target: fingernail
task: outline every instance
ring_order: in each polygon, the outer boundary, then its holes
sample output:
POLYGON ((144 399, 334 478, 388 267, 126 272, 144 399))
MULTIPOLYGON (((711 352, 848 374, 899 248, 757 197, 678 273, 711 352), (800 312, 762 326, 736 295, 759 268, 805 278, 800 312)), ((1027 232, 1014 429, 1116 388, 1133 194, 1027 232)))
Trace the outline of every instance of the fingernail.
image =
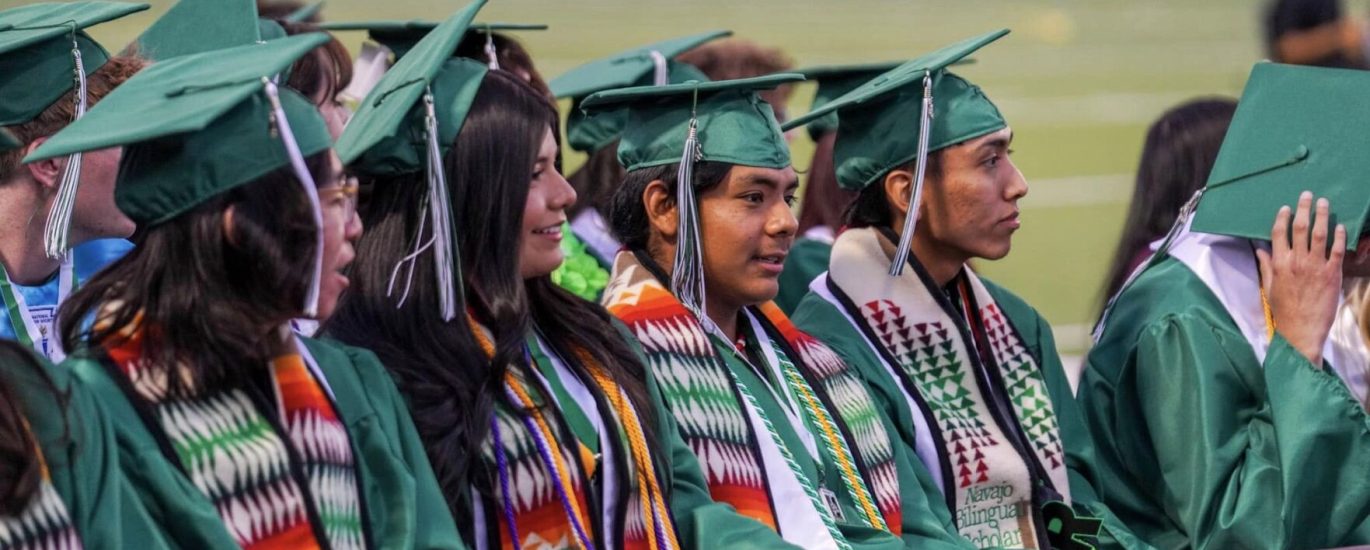
POLYGON ((1312 195, 1311 191, 1306 190, 1302 192, 1301 191, 1300 197, 1301 201, 1303 199, 1311 199, 1312 195))
POLYGON ((1319 198, 1316 204, 1320 207, 1327 207, 1329 204, 1328 200, 1325 198, 1319 198))

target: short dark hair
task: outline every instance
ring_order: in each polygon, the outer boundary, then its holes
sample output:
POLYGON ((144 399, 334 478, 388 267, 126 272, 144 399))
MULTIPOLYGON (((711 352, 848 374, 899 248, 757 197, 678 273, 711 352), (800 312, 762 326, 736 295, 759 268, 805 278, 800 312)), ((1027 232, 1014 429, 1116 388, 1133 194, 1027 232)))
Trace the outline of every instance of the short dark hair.
MULTIPOLYGON (((677 183, 679 163, 642 168, 628 172, 612 198, 610 208, 610 229, 617 239, 630 249, 645 250, 650 233, 650 222, 642 198, 646 188, 651 182, 659 180, 666 185, 673 199, 677 183)), ((722 183, 733 165, 729 163, 702 161, 694 165, 693 183, 697 192, 704 192, 722 183)))
MULTIPOLYGON (((916 160, 911 160, 887 171, 877 178, 875 182, 862 189, 848 207, 844 216, 846 226, 850 228, 877 227, 885 227, 892 224, 889 201, 886 196, 883 183, 883 179, 896 169, 912 172, 916 169, 916 160)), ((924 178, 940 178, 942 174, 942 156, 945 149, 929 152, 927 159, 927 167, 924 178)))

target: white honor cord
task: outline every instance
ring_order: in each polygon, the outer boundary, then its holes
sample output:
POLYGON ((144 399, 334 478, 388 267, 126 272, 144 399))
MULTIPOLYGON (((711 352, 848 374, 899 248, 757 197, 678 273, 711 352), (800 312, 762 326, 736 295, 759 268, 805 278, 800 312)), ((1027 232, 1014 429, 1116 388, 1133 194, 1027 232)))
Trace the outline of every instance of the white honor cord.
POLYGON ((925 70, 924 84, 924 93, 921 108, 915 179, 903 228, 896 254, 889 270, 889 276, 899 277, 907 263, 922 197, 928 151, 929 128, 933 117, 932 86, 932 78, 930 72, 925 70))
MULTIPOLYGON (((69 247, 69 230, 82 168, 83 152, 75 152, 68 156, 58 188, 45 225, 44 234, 44 246, 47 257, 54 259, 64 257, 69 247)), ((73 121, 82 118, 87 110, 88 98, 87 81, 79 45, 73 34, 72 51, 76 97, 75 111, 73 121)))
POLYGON ((262 80, 276 119, 276 123, 298 181, 310 203, 312 215, 316 230, 316 243, 313 256, 313 270, 303 309, 306 317, 317 317, 321 283, 324 241, 324 234, 321 208, 317 192, 317 187, 302 155, 280 101, 278 88, 270 79, 264 77, 262 80))

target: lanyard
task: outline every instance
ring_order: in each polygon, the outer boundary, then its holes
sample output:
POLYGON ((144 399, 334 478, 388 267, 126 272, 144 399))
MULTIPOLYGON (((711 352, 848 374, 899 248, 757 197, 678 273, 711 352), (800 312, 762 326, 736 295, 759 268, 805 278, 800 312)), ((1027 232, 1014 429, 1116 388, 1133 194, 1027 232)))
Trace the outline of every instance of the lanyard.
MULTIPOLYGON (((12 328, 19 342, 43 355, 56 364, 66 357, 56 336, 56 312, 41 325, 36 321, 22 293, 17 290, 18 285, 13 282, 5 269, 0 265, 0 274, 5 275, 0 282, 0 295, 7 310, 12 328)), ((58 295, 54 307, 59 306, 72 292, 74 285, 73 263, 72 255, 68 254, 62 261, 59 268, 58 295)))

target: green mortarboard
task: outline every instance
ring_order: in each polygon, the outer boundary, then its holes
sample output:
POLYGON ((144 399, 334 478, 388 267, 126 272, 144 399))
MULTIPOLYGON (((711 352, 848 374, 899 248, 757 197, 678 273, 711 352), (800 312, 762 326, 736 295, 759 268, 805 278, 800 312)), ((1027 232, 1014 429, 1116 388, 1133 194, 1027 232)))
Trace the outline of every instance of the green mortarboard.
POLYGON ((150 60, 158 60, 255 43, 262 40, 255 0, 179 0, 136 39, 136 54, 150 60))
MULTIPOLYGON (((331 31, 366 31, 371 40, 391 50, 397 60, 408 54, 421 39, 438 26, 437 22, 418 20, 377 20, 375 21, 341 22, 332 22, 321 24, 320 28, 331 31)), ((527 31, 546 30, 549 26, 542 24, 491 23, 474 23, 469 25, 469 31, 474 32, 527 31)), ((457 50, 454 44, 453 51, 457 50)))
POLYGON ((36 3, 0 11, 0 126, 15 125, 30 121, 75 86, 74 78, 73 38, 79 46, 84 73, 87 77, 104 65, 109 56, 106 50, 88 36, 83 29, 147 9, 147 4, 89 1, 64 3, 36 3))
POLYGON ((783 169, 791 165, 789 148, 770 105, 760 98, 757 92, 804 79, 803 75, 785 73, 746 79, 635 87, 594 93, 580 103, 586 110, 627 109, 627 118, 618 147, 618 161, 628 170, 678 163, 675 203, 677 207, 677 239, 671 281, 672 292, 709 330, 713 325, 704 311, 705 289, 701 232, 693 172, 696 161, 708 161, 764 168, 783 169))
MULTIPOLYGON (((866 64, 834 66, 820 66, 801 69, 794 71, 805 76, 806 80, 815 82, 816 88, 814 98, 809 110, 817 109, 884 73, 899 66, 903 62, 883 62, 866 64)), ((833 111, 808 123, 807 128, 811 138, 816 141, 825 133, 836 131, 838 123, 837 113, 833 111)))
POLYGON ((925 177, 926 155, 931 152, 1003 129, 1008 126, 996 107, 979 88, 945 69, 988 44, 1008 34, 1009 29, 1001 29, 954 43, 902 64, 786 124, 786 130, 816 121, 833 112, 838 112, 841 127, 832 150, 839 187, 858 191, 874 183, 895 167, 916 160, 912 201, 906 214, 899 244, 889 270, 891 276, 901 275, 909 256, 925 177))
POLYGON ((1370 185, 1366 184, 1366 173, 1370 172, 1370 132, 1370 99, 1365 93, 1370 87, 1370 71, 1263 63, 1254 66, 1205 187, 1191 227, 1193 231, 1228 235, 1257 240, 1269 240, 1274 216, 1281 206, 1296 204, 1299 194, 1306 189, 1329 200, 1332 222, 1346 225, 1348 249, 1354 249, 1367 227, 1367 218, 1370 214, 1370 185))
POLYGON ((801 74, 783 73, 754 78, 708 82, 691 82, 661 86, 645 86, 598 92, 585 99, 580 105, 588 111, 612 110, 626 107, 627 119, 618 150, 620 163, 629 171, 642 168, 680 162, 692 121, 697 121, 698 160, 771 168, 783 168, 790 165, 789 148, 770 105, 759 97, 757 91, 772 89, 782 84, 804 80, 801 74))
POLYGON ((548 84, 556 98, 572 98, 572 107, 566 124, 567 144, 570 148, 587 153, 601 149, 618 138, 626 118, 624 113, 616 111, 601 111, 589 117, 580 108, 580 101, 595 92, 628 87, 675 84, 691 81, 708 81, 707 77, 694 66, 673 60, 678 56, 707 42, 731 35, 731 31, 719 30, 671 39, 641 46, 586 63, 561 75, 548 84))
POLYGON ((919 150, 920 116, 924 94, 924 76, 929 73, 932 78, 933 113, 927 148, 930 152, 1002 129, 1007 125, 998 110, 977 86, 944 69, 1010 32, 1005 28, 958 42, 907 62, 871 80, 851 91, 785 124, 786 130, 817 121, 832 112, 837 112, 841 120, 842 129, 834 146, 834 157, 839 185, 848 190, 862 190, 892 169, 915 159, 919 150))
POLYGON ((325 5, 325 1, 320 0, 304 6, 294 11, 285 17, 285 21, 291 23, 300 23, 307 22, 317 16, 325 5))
POLYGON ((430 247, 435 256, 440 312, 445 321, 454 319, 464 306, 460 257, 442 157, 459 133, 480 85, 489 69, 485 64, 451 56, 486 0, 475 0, 428 33, 388 71, 362 101, 358 110, 338 140, 336 149, 342 161, 355 171, 372 175, 390 175, 425 171, 427 176, 428 198, 425 206, 431 233, 431 247, 418 235, 413 240, 417 249, 408 258, 395 266, 396 272, 430 247))
POLYGON ((312 277, 303 310, 310 317, 316 312, 322 256, 322 224, 314 182, 303 158, 327 150, 331 140, 323 119, 313 104, 290 89, 280 89, 269 79, 329 39, 322 33, 310 33, 264 43, 180 56, 153 64, 119 86, 86 115, 46 141, 25 162, 42 160, 78 152, 121 146, 125 147, 114 192, 116 205, 139 226, 154 226, 173 218, 220 194, 290 165, 310 201, 317 230, 312 277))

